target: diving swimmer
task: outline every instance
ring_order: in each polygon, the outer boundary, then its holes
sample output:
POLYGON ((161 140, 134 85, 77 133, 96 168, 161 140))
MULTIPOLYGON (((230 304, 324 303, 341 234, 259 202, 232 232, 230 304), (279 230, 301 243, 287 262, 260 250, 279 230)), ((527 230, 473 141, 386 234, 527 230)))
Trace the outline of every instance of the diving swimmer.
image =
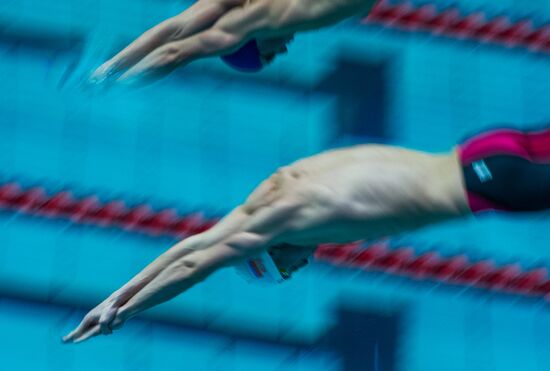
POLYGON ((502 128, 474 136, 447 153, 433 154, 384 145, 362 145, 328 151, 281 168, 265 181, 240 205, 209 230, 181 241, 165 252, 127 283, 86 315, 78 327, 63 339, 68 343, 78 343, 100 334, 109 335, 138 313, 171 299, 204 280, 213 272, 224 267, 247 264, 260 258, 275 280, 285 279, 307 262, 317 245, 327 243, 342 243, 364 240, 368 241, 412 231, 429 225, 466 217, 486 211, 531 212, 550 209, 550 129, 527 131, 502 128))
POLYGON ((164 76, 179 67, 201 58, 219 56, 232 66, 241 70, 256 71, 272 61, 276 55, 286 52, 286 46, 297 32, 312 30, 331 25, 350 17, 366 15, 375 4, 374 0, 199 0, 182 13, 166 20, 150 29, 121 51, 94 71, 89 79, 89 83, 121 82, 130 83, 155 80, 164 76))

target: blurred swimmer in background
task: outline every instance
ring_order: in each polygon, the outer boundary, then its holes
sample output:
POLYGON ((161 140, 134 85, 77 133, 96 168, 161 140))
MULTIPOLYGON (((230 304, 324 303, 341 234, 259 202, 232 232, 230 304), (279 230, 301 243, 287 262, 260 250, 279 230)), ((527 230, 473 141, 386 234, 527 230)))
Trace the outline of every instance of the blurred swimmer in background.
POLYGON ((179 66, 183 66, 197 59, 215 56, 222 56, 226 62, 237 69, 254 71, 273 60, 276 54, 286 52, 286 45, 297 32, 312 30, 333 24, 355 15, 366 15, 375 4, 376 0, 199 0, 184 12, 161 23, 147 31, 128 46, 98 68, 89 79, 90 83, 150 81, 163 77, 179 66))
POLYGON ((525 132, 513 129, 501 129, 480 134, 445 154, 431 154, 383 145, 364 145, 329 151, 300 161, 280 169, 257 188, 242 205, 237 207, 210 230, 183 240, 168 250, 127 283, 86 315, 80 325, 64 338, 65 342, 80 342, 100 334, 108 335, 138 313, 171 299, 205 279, 215 271, 224 267, 243 264, 260 280, 270 277, 276 283, 288 278, 305 263, 317 245, 325 243, 343 243, 361 240, 371 241, 415 230, 425 226, 460 218, 488 210, 511 212, 532 212, 550 209, 550 128, 543 130, 525 132))

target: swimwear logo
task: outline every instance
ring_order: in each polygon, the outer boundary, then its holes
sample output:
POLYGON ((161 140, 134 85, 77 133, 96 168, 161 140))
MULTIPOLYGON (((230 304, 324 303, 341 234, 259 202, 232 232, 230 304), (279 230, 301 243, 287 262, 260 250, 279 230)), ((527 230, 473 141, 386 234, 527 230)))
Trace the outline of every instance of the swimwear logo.
POLYGON ((481 161, 474 162, 472 165, 473 169, 479 178, 482 183, 485 183, 492 180, 493 176, 490 170, 484 160, 479 160, 481 161))
POLYGON ((261 260, 262 259, 252 259, 250 260, 249 261, 249 267, 256 278, 261 278, 265 275, 266 269, 263 264, 261 260))

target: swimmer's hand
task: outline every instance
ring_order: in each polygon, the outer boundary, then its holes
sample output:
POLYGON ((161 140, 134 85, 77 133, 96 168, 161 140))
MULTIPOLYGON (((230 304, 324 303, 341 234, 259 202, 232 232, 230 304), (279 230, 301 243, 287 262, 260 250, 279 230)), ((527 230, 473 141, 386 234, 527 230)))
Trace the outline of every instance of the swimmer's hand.
POLYGON ((63 338, 64 343, 79 343, 98 335, 108 335, 123 326, 125 322, 143 311, 174 298, 205 279, 216 270, 237 264, 250 256, 256 255, 267 243, 269 237, 242 228, 265 228, 262 223, 265 219, 259 218, 260 225, 253 219, 247 209, 240 205, 209 230, 182 240, 166 251, 103 302, 89 312, 76 329, 63 338))
POLYGON ((146 32, 127 47, 97 69, 90 77, 90 83, 102 83, 107 81, 130 82, 159 79, 177 68, 200 58, 230 54, 251 39, 257 39, 262 57, 268 61, 276 54, 285 51, 285 44, 294 33, 318 28, 335 23, 351 16, 367 12, 376 0, 200 0, 184 12, 157 25, 146 32))
POLYGON ((192 237, 183 243, 177 244, 160 256, 126 284, 112 294, 100 304, 93 309, 86 315, 77 328, 67 335, 62 339, 64 343, 79 343, 100 334, 109 335, 115 330, 121 327, 129 317, 124 309, 129 300, 150 283, 158 275, 166 268, 189 252, 188 247, 193 244, 192 237))
POLYGON ((107 299, 89 312, 83 319, 76 329, 68 334, 62 339, 64 343, 80 343, 102 333, 106 335, 111 334, 113 330, 120 328, 123 325, 124 321, 118 320, 115 324, 114 320, 117 316, 119 306, 116 300, 107 299))

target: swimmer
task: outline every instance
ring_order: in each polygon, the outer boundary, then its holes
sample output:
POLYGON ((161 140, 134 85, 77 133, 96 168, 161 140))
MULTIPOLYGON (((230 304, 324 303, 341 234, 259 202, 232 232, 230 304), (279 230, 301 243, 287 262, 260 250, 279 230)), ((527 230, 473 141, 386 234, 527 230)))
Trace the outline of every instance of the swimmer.
POLYGON ((237 207, 210 230, 183 240, 165 252, 125 285, 88 313, 78 327, 64 338, 65 342, 78 343, 100 334, 108 335, 120 327, 130 318, 145 310, 171 299, 204 280, 215 271, 221 268, 253 261, 260 256, 274 274, 286 279, 305 263, 318 244, 372 240, 416 230, 425 226, 467 217, 474 213, 490 210, 516 212, 550 210, 550 129, 528 132, 511 129, 496 130, 478 135, 445 154, 432 154, 383 145, 363 145, 330 151, 302 160, 280 169, 257 188, 242 205, 237 207))
POLYGON ((169 73, 179 66, 183 66, 197 59, 214 56, 226 56, 225 61, 236 68, 253 71, 272 61, 277 54, 286 52, 286 45, 297 32, 312 30, 333 24, 355 15, 366 15, 375 4, 374 0, 199 0, 184 12, 161 23, 147 31, 132 43, 96 70, 90 77, 90 82, 96 84, 112 81, 129 82, 157 79, 169 73))

